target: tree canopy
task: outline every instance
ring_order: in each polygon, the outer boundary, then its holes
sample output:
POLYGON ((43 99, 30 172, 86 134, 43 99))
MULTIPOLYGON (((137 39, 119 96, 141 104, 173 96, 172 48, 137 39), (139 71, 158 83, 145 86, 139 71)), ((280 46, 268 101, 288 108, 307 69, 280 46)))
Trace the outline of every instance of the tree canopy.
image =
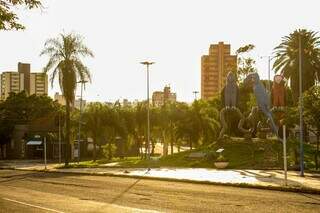
POLYGON ((14 7, 15 8, 19 6, 24 6, 28 9, 38 8, 42 5, 41 4, 40 0, 0 0, 0 30, 17 30, 26 29, 23 25, 19 23, 19 19, 17 15, 14 11, 14 7))

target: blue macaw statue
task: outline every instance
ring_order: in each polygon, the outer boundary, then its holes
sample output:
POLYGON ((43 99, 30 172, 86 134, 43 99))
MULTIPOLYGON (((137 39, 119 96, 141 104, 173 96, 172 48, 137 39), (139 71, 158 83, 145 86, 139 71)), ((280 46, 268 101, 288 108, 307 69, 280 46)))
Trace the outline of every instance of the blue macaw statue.
POLYGON ((239 88, 238 87, 234 73, 230 72, 228 72, 226 80, 226 84, 223 90, 222 91, 222 100, 224 104, 224 106, 228 108, 231 107, 237 107, 238 103, 239 88))
POLYGON ((257 103, 259 109, 264 113, 271 123, 271 127, 273 132, 278 136, 278 129, 274 122, 272 115, 270 111, 270 102, 269 97, 265 89, 265 88, 261 82, 258 73, 249 73, 245 79, 244 82, 246 84, 250 84, 253 86, 253 90, 257 103))

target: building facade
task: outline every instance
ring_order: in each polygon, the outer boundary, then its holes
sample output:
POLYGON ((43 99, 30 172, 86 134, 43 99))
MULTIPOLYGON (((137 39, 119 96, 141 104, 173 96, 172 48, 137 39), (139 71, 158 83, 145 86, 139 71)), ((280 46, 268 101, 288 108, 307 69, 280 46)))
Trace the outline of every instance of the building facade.
POLYGON ((18 93, 22 91, 25 91, 28 95, 32 95, 34 94, 39 95, 43 95, 48 94, 48 79, 46 74, 42 73, 32 73, 30 72, 31 68, 30 64, 20 63, 19 61, 18 66, 18 72, 12 71, 3 72, 0 76, 1 80, 1 87, 0 85, 1 93, 1 97, 0 95, 1 100, 5 100, 9 95, 11 92, 18 93))
POLYGON ((225 44, 222 42, 217 43, 219 44, 214 44, 210 45, 209 51, 209 55, 203 55, 201 59, 201 98, 207 100, 219 94, 223 88, 225 84, 226 76, 228 72, 237 69, 237 55, 231 55, 231 48, 230 44, 225 44))
POLYGON ((66 105, 66 101, 63 95, 60 95, 57 91, 54 96, 54 101, 56 101, 61 105, 65 106, 66 105))
POLYGON ((163 91, 157 91, 153 92, 152 98, 152 102, 153 106, 159 107, 160 106, 164 105, 165 103, 176 102, 176 93, 171 93, 171 91, 170 86, 165 86, 163 91))

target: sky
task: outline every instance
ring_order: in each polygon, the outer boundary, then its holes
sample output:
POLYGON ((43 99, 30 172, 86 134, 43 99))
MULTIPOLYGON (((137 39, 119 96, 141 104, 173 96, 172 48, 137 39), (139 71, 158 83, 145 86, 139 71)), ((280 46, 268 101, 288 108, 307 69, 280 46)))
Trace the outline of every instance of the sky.
MULTIPOLYGON (((315 31, 320 31, 319 21, 320 17, 319 9, 320 1, 314 0, 222 0, 73 0, 44 0, 43 4, 44 8, 30 11, 23 8, 17 9, 21 21, 26 27, 25 31, 0 31, 0 72, 7 71, 17 71, 17 62, 31 63, 32 71, 41 71, 49 58, 39 55, 47 39, 56 37, 61 33, 73 32, 82 35, 85 43, 95 54, 95 58, 87 58, 82 61, 90 68, 92 75, 92 84, 88 84, 84 93, 84 99, 91 101, 115 101, 119 99, 140 100, 146 99, 146 69, 139 62, 147 60, 156 62, 150 68, 150 92, 162 90, 165 85, 170 85, 172 91, 177 93, 178 101, 191 102, 194 98, 193 91, 200 91, 201 56, 208 53, 209 45, 221 41, 231 44, 232 54, 240 47, 247 44, 253 44, 257 47, 250 55, 256 59, 258 71, 262 78, 267 78, 268 69, 267 58, 260 57, 272 54, 273 48, 281 42, 281 38, 299 28, 304 28, 315 31)), ((53 88, 49 87, 49 96, 60 91, 57 81, 53 88)), ((77 95, 81 94, 78 89, 77 95)))

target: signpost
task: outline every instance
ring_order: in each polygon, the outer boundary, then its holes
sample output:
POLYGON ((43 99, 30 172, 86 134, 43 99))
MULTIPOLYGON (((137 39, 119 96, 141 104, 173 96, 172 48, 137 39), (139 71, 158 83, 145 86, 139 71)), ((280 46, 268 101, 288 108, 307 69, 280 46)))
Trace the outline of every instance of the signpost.
POLYGON ((46 137, 44 137, 44 157, 45 171, 47 168, 47 163, 46 150, 46 137))

